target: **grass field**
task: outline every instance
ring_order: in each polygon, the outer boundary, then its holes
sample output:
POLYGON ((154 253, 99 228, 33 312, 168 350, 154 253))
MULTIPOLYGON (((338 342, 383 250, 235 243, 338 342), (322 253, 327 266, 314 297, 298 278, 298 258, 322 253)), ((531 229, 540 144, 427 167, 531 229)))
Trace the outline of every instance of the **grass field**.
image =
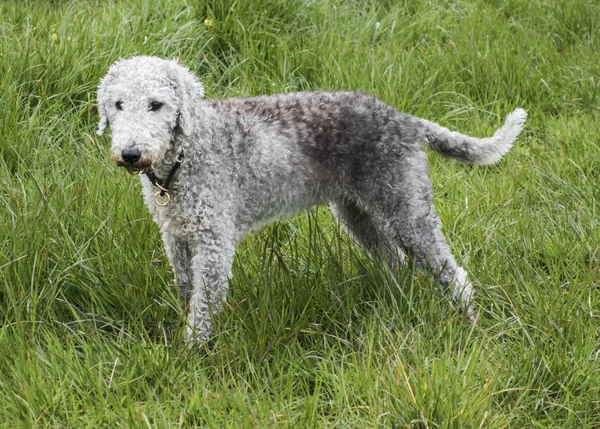
POLYGON ((594 0, 217 0, 29 1, 3 0, 0 8, 0 427, 141 427, 219 427, 600 428, 600 4, 594 0), (527 127, 511 152, 498 165, 472 168, 428 154, 437 210, 454 255, 476 281, 480 323, 473 327, 450 304, 432 279, 409 266, 393 276, 351 244, 332 221, 327 208, 320 207, 257 232, 239 246, 227 306, 215 319, 215 338, 207 347, 190 349, 183 343, 184 314, 158 232, 143 204, 137 179, 116 168, 108 158, 109 137, 96 137, 95 89, 100 78, 115 59, 140 54, 177 57, 204 81, 208 97, 246 96, 312 89, 352 89, 366 91, 403 110, 471 135, 488 136, 516 106, 528 109, 527 127))

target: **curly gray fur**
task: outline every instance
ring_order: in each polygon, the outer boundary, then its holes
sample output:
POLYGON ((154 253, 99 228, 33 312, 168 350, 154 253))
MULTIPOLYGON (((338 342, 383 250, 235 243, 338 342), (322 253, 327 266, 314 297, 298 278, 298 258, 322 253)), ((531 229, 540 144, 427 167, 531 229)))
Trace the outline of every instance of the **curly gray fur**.
POLYGON ((435 275, 444 289, 450 287, 452 296, 472 318, 475 314, 471 304, 473 291, 464 269, 457 265, 440 230, 440 222, 432 206, 432 192, 423 144, 446 156, 466 162, 484 164, 496 162, 507 152, 523 127, 526 112, 519 108, 509 115, 503 127, 491 138, 479 139, 452 132, 432 122, 402 113, 371 96, 357 92, 308 92, 239 99, 203 100, 203 86, 190 71, 176 62, 153 57, 136 57, 115 62, 101 81, 98 90, 100 121, 98 135, 110 124, 112 132, 111 155, 119 165, 141 169, 151 167, 159 177, 166 177, 180 152, 185 154, 184 160, 171 185, 171 201, 165 208, 155 204, 155 188, 146 176, 141 176, 143 194, 148 208, 161 230, 167 253, 183 295, 189 300, 189 335, 206 341, 211 335, 210 313, 225 301, 236 242, 251 230, 317 204, 330 203, 337 219, 367 251, 394 259, 407 253, 435 275), (130 163, 123 158, 123 149, 140 151, 140 159, 130 163))

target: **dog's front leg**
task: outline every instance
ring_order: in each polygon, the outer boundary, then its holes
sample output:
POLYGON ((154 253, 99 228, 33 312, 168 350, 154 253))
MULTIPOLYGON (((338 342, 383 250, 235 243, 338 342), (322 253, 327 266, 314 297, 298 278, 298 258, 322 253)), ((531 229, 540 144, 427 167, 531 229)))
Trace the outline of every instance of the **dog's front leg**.
POLYGON ((192 288, 191 251, 188 242, 170 233, 165 227, 162 231, 163 240, 168 258, 175 275, 175 282, 179 288, 180 295, 187 301, 190 299, 192 288))
POLYGON ((235 248, 233 238, 226 234, 209 230, 203 232, 190 242, 192 278, 193 288, 188 306, 189 314, 188 318, 189 324, 187 330, 188 340, 204 342, 208 340, 212 332, 211 317, 226 300, 228 285, 228 280, 231 276, 232 267, 235 248))

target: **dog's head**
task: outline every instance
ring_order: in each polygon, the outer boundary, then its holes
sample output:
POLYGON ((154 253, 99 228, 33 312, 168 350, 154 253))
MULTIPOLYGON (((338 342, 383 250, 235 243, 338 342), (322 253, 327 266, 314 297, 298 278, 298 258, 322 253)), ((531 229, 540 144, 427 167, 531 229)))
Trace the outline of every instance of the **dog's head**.
POLYGON ((147 168, 160 161, 176 141, 177 134, 190 135, 193 129, 197 103, 203 95, 203 86, 190 71, 176 62, 155 57, 145 56, 116 61, 109 69, 107 74, 100 82, 97 95, 100 120, 97 134, 101 136, 110 124, 112 137, 111 155, 118 165, 134 170, 147 168))

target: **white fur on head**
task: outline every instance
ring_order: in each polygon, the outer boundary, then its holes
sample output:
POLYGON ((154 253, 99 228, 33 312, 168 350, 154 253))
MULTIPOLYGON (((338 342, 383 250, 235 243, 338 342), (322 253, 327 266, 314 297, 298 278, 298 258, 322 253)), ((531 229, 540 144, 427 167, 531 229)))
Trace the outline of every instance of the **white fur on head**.
POLYGON ((155 57, 133 57, 129 59, 116 61, 109 69, 106 76, 100 81, 97 93, 99 120, 99 125, 97 131, 97 135, 103 135, 109 124, 105 103, 107 89, 119 75, 119 70, 123 63, 134 61, 137 59, 143 60, 147 59, 162 63, 171 69, 167 71, 167 79, 174 90, 178 95, 180 100, 179 113, 179 127, 184 134, 188 135, 191 130, 193 118, 195 113, 195 101, 204 97, 204 88, 201 82, 185 67, 181 65, 175 60, 166 60, 155 57))
POLYGON ((146 167, 161 159, 173 145, 177 132, 188 137, 195 128, 194 121, 198 114, 198 103, 203 95, 203 86, 189 70, 176 62, 155 57, 140 56, 117 61, 109 69, 106 76, 100 81, 97 95, 98 101, 99 123, 97 134, 102 135, 110 124, 112 131, 111 155, 119 165, 127 165, 122 158, 122 154, 125 149, 138 149, 141 153, 141 158, 136 167, 146 167), (152 103, 161 104, 157 110, 149 109, 152 103))

